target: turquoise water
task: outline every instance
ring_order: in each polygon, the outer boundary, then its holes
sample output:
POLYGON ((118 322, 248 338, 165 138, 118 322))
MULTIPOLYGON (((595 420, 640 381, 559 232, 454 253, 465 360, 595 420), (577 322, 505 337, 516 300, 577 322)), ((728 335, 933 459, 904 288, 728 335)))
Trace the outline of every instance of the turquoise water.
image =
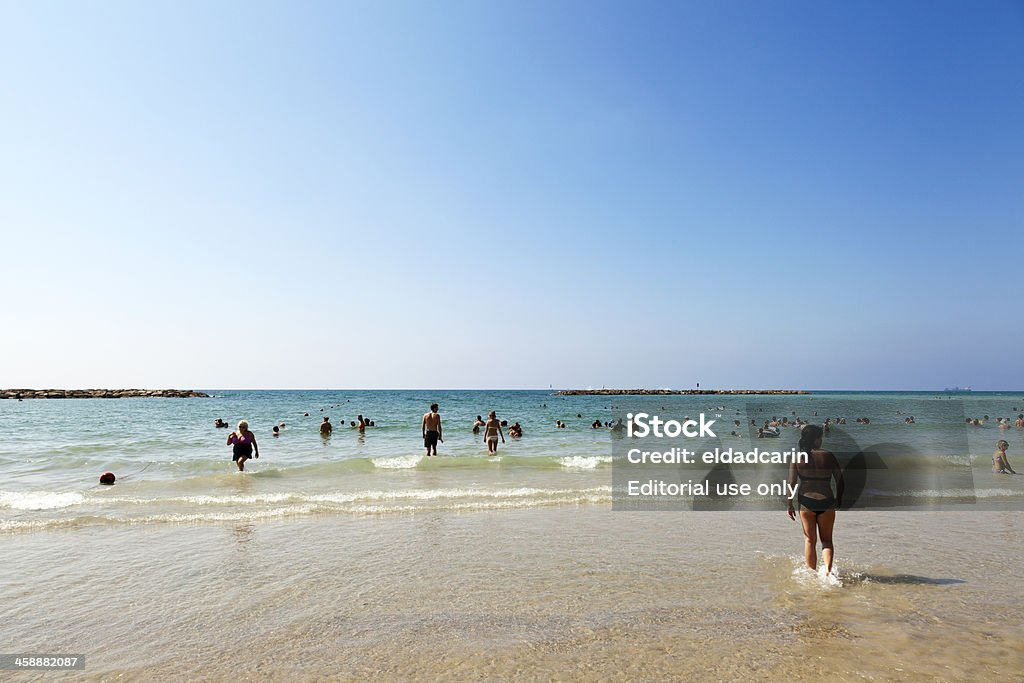
MULTIPOLYGON (((192 522, 323 514, 411 513, 426 509, 466 510, 609 503, 611 495, 612 432, 590 428, 591 422, 612 420, 636 400, 623 397, 585 396, 559 397, 543 391, 209 391, 210 399, 0 400, 0 419, 5 437, 0 446, 0 530, 19 532, 53 527, 98 524, 192 522), (245 473, 236 472, 225 442, 230 430, 213 428, 216 417, 232 424, 246 418, 259 441, 261 458, 250 462, 245 473), (490 411, 524 426, 524 437, 500 445, 498 457, 488 457, 480 436, 470 433, 473 419, 490 411), (419 419, 434 401, 440 404, 446 437, 437 458, 424 459, 419 419), (376 422, 363 436, 347 426, 359 413, 376 422), (317 431, 324 415, 335 424, 335 433, 325 440, 317 431), (119 478, 114 487, 98 486, 98 475, 112 470, 119 478), (279 437, 271 436, 272 425, 286 423, 279 437), (556 419, 567 423, 566 429, 555 428, 556 419)), ((989 473, 990 456, 998 439, 1010 441, 1010 463, 1024 472, 1024 430, 999 430, 995 417, 1015 418, 1024 408, 1024 393, 938 395, 923 393, 820 393, 807 396, 668 396, 644 400, 673 415, 718 414, 722 445, 750 445, 749 419, 796 415, 813 422, 845 415, 847 424, 830 438, 860 445, 891 444, 936 461, 953 459, 973 467, 979 496, 1024 499, 1024 479, 989 473), (965 427, 963 418, 990 416, 984 427, 965 427), (728 436, 735 418, 741 421, 737 438, 728 436), (854 423, 858 416, 871 417, 869 426, 854 423), (916 425, 903 424, 907 413, 915 416, 916 425)), ((796 441, 795 429, 778 440, 796 441)))

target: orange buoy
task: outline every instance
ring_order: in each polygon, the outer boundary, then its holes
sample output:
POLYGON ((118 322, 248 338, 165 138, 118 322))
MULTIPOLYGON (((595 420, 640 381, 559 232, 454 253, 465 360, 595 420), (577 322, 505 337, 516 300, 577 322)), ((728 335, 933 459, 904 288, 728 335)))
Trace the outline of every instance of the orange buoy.
POLYGON ((115 475, 111 472, 106 472, 101 475, 99 479, 99 483, 105 485, 110 485, 114 484, 116 479, 115 475))

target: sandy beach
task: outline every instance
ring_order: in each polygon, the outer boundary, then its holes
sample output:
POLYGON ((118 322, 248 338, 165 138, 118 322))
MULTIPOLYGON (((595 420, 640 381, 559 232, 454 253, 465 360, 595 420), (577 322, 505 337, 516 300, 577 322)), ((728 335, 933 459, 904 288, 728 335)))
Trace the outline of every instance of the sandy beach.
POLYGON ((1019 646, 1024 600, 1013 589, 1024 577, 1021 560, 1014 555, 1024 523, 1023 513, 846 513, 836 527, 839 585, 799 570, 800 530, 781 513, 623 513, 599 505, 492 512, 320 517, 266 523, 100 527, 8 536, 0 539, 8 578, 0 589, 4 650, 84 652, 88 670, 62 674, 62 680, 396 680, 651 680, 655 679, 800 680, 1010 680, 1024 670, 1024 653, 1019 646))

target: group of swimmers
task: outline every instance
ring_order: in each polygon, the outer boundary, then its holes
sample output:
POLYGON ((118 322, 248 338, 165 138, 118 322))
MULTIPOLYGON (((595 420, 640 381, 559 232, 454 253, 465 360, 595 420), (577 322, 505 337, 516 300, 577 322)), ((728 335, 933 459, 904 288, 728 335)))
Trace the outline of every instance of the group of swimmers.
MULTIPOLYGON (((361 434, 365 433, 367 428, 376 426, 375 421, 364 417, 363 415, 357 415, 355 420, 350 421, 349 425, 350 429, 354 429, 361 434)), ((333 425, 330 421, 330 416, 324 416, 319 428, 320 435, 324 437, 329 437, 333 432, 333 425)))
MULTIPOLYGON (((1007 417, 1000 417, 996 418, 999 429, 1004 431, 1010 429, 1011 425, 1018 429, 1024 429, 1024 414, 1018 414, 1017 419, 1011 423, 1011 418, 1007 417)), ((973 426, 984 426, 986 422, 990 419, 988 415, 985 415, 981 418, 966 418, 966 424, 973 426)))

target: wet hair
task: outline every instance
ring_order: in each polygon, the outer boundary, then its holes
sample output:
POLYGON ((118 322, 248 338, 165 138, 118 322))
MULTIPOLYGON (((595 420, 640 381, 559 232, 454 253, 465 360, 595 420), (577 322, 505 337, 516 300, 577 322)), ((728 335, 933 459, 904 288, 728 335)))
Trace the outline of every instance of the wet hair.
POLYGON ((810 453, 815 447, 817 440, 823 437, 824 429, 818 425, 808 424, 801 431, 798 449, 803 452, 810 453))
POLYGON ((1009 446, 1008 442, 1005 440, 999 440, 996 445, 997 449, 1001 449, 1010 447, 1009 446))
POLYGON ((438 409, 438 404, 434 403, 430 405, 430 410, 436 412, 438 409))
POLYGON ((275 425, 272 429, 273 433, 277 433, 281 430, 280 429, 279 427, 275 425))

